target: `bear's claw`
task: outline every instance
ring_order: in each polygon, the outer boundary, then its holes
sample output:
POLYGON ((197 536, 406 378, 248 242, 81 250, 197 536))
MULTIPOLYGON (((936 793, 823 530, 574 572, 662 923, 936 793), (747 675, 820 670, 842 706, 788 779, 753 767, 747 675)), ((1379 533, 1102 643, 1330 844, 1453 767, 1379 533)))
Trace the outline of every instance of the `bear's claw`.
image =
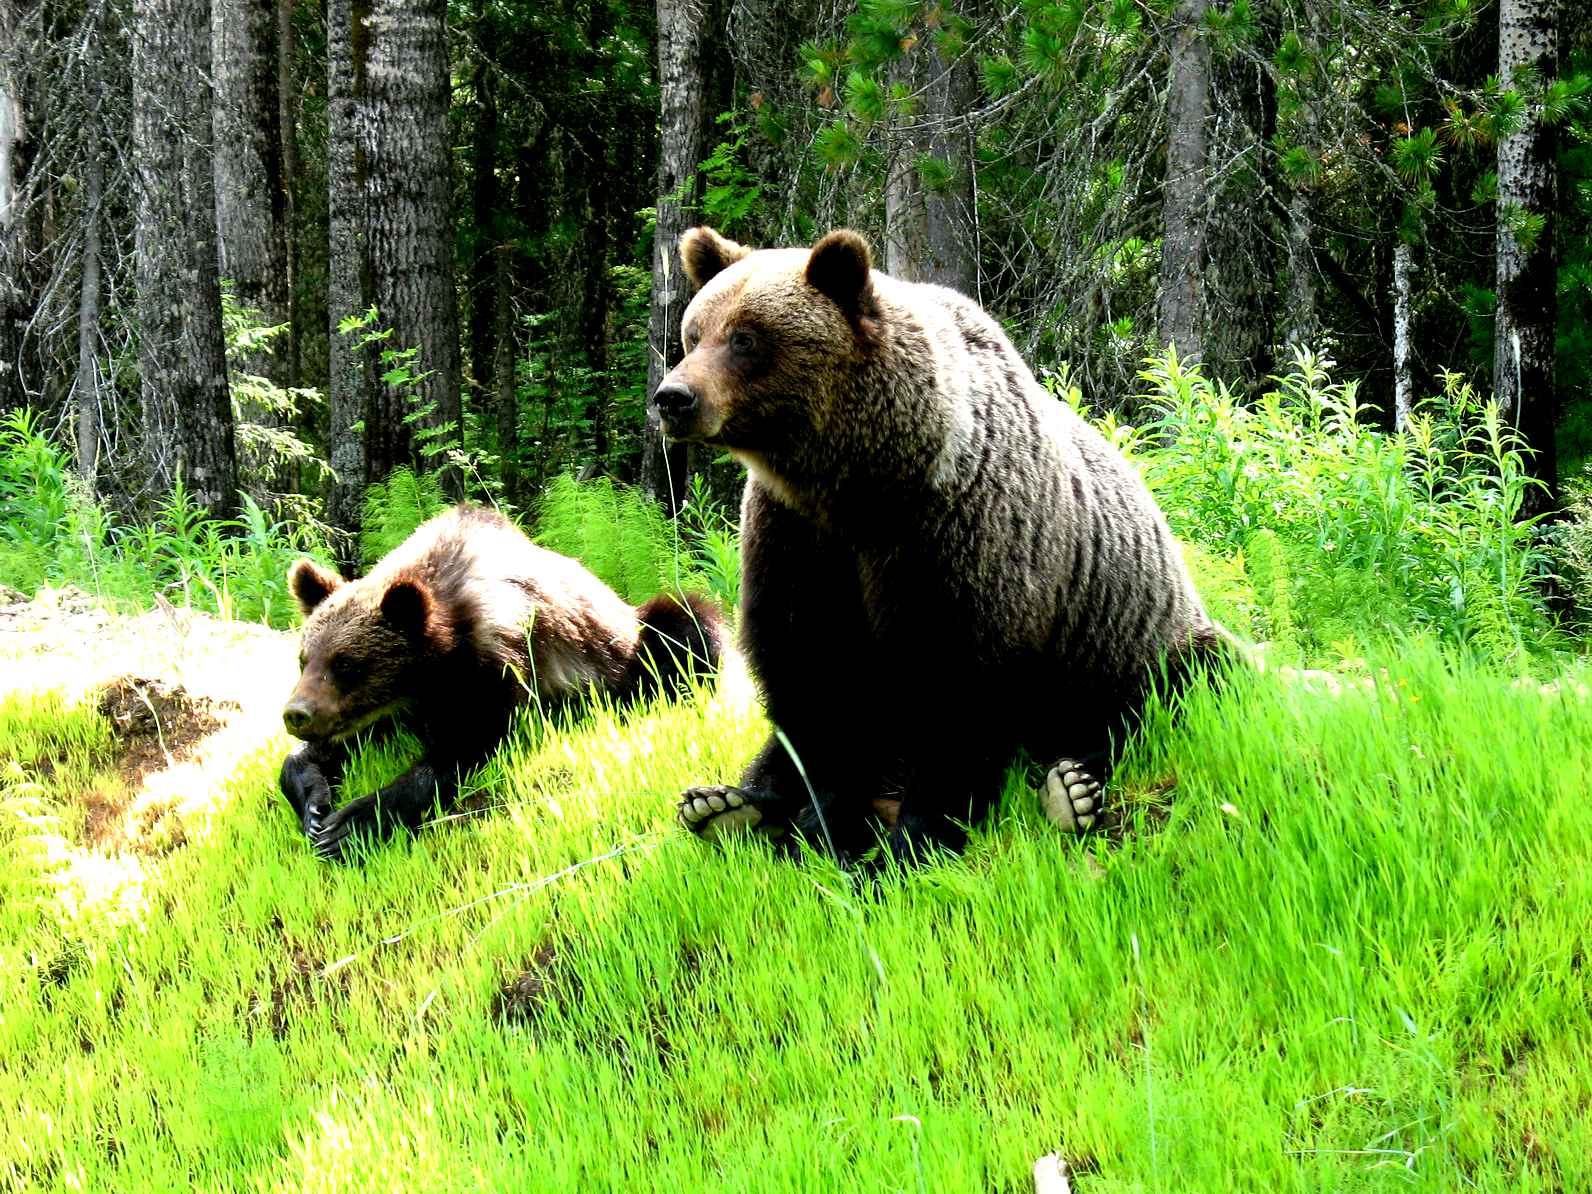
POLYGON ((705 786, 686 790, 677 804, 678 819, 684 827, 705 838, 754 829, 762 822, 763 814, 746 792, 730 786, 705 786))
POLYGON ((1093 828, 1103 811, 1104 795, 1101 783, 1074 759, 1061 759, 1048 772, 1041 800, 1048 819, 1067 832, 1082 833, 1093 828))

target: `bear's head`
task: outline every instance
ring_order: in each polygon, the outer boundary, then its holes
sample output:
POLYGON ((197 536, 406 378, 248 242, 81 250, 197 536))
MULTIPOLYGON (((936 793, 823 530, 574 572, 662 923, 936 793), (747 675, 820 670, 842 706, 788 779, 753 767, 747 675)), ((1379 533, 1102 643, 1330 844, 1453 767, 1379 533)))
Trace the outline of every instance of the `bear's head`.
POLYGON ((686 231, 678 247, 684 270, 696 292, 681 318, 684 358, 662 381, 651 398, 667 437, 722 447, 755 468, 774 454, 797 450, 828 422, 827 407, 841 401, 845 386, 872 351, 880 329, 869 245, 858 233, 843 229, 824 236, 812 249, 750 250, 704 226, 686 231))
POLYGON ((301 676, 283 711, 284 725, 293 736, 310 741, 334 741, 358 732, 404 705, 415 693, 414 669, 418 661, 447 648, 448 635, 433 595, 425 583, 417 577, 375 575, 351 582, 307 559, 300 559, 289 568, 288 583, 305 617, 300 659, 301 676))

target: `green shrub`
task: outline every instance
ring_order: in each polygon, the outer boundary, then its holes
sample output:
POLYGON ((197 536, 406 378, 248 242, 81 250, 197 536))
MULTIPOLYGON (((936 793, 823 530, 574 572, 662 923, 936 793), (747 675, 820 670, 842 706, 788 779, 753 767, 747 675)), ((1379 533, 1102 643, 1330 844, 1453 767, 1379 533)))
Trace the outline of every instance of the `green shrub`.
POLYGON ((252 497, 245 495, 238 519, 207 519, 179 483, 159 506, 152 523, 120 526, 81 489, 66 452, 46 436, 26 410, 0 418, 0 580, 29 592, 49 584, 74 584, 100 597, 139 608, 148 607, 157 593, 176 604, 202 609, 227 617, 286 625, 293 609, 285 588, 285 572, 292 559, 305 552, 325 556, 325 528, 313 520, 272 520, 252 497))
POLYGON ((449 500, 442 491, 440 478, 435 474, 417 473, 407 466, 399 466, 390 473, 385 481, 372 483, 364 492, 360 544, 362 557, 367 566, 372 565, 401 543, 425 521, 449 507, 449 500))
POLYGON ((1529 480, 1523 468, 1520 445, 1492 403, 1481 400, 1457 375, 1447 375, 1443 393, 1421 405, 1403 434, 1387 434, 1367 425, 1354 382, 1333 382, 1330 362, 1301 350, 1288 373, 1250 406, 1171 355, 1150 359, 1143 373, 1156 416, 1138 439, 1138 459, 1179 535, 1226 555, 1245 554, 1261 612, 1257 631, 1318 652, 1339 639, 1425 629, 1512 659, 1543 640, 1550 628, 1542 585, 1550 561, 1532 520, 1520 517, 1529 480))
POLYGON ((680 527, 670 521, 661 509, 638 491, 603 477, 581 482, 566 474, 551 479, 539 503, 535 539, 543 546, 578 559, 630 603, 637 604, 660 592, 712 592, 714 587, 703 574, 680 527))

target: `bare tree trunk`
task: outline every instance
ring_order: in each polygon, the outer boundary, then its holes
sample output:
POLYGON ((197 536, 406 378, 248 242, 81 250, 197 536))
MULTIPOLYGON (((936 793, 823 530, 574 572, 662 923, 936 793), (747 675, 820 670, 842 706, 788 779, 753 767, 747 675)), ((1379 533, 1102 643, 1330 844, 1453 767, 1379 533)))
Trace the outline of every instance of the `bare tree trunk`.
POLYGON ((907 280, 944 285, 976 297, 978 292, 975 225, 973 217, 973 136, 967 117, 978 95, 969 56, 948 62, 931 40, 931 30, 918 28, 917 43, 902 60, 896 77, 916 98, 916 112, 898 132, 885 185, 886 229, 885 244, 886 272, 907 280))
MULTIPOLYGON (((497 360, 495 338, 500 307, 495 290, 499 280, 498 217, 502 204, 497 168, 500 121, 496 64, 483 57, 475 70, 475 132, 473 150, 472 189, 475 248, 469 267, 469 338, 472 381, 484 397, 493 382, 497 360)), ((489 15, 490 3, 483 2, 476 26, 478 43, 489 50, 499 43, 495 25, 489 15)))
POLYGON ((20 79, 13 74, 9 64, 16 41, 17 13, 14 0, 0 0, 0 412, 21 406, 24 402, 19 367, 24 311, 18 278, 24 228, 17 182, 17 149, 25 137, 20 79))
POLYGON ((203 0, 133 0, 134 159, 138 181, 138 212, 135 241, 143 430, 151 488, 162 494, 181 478, 195 504, 212 517, 231 516, 237 505, 237 485, 233 419, 225 365, 216 254, 214 170, 211 148, 210 6, 203 0))
POLYGON ((1210 105, 1210 47, 1201 32, 1208 0, 1178 0, 1174 14, 1168 86, 1168 139, 1164 206, 1164 233, 1158 337, 1161 343, 1173 346, 1181 358, 1197 361, 1203 357, 1201 274, 1205 249, 1206 127, 1210 105))
POLYGON ((91 117, 86 136, 85 184, 83 195, 85 218, 78 328, 78 365, 75 394, 77 463, 79 474, 89 491, 93 492, 96 482, 101 421, 98 359, 101 301, 101 209, 103 195, 104 167, 103 151, 96 111, 91 117))
MULTIPOLYGON (((216 97, 214 122, 218 244, 221 276, 231 281, 239 305, 255 311, 270 325, 289 320, 287 190, 282 156, 281 107, 277 90, 279 63, 276 48, 277 15, 275 0, 216 0, 212 25, 216 97)), ((285 357, 261 352, 242 362, 243 370, 286 383, 285 357)))
POLYGON ((1406 430, 1413 407, 1413 388, 1410 367, 1410 336, 1413 262, 1411 246, 1401 238, 1395 246, 1393 262, 1394 297, 1394 353, 1393 368, 1395 399, 1395 431, 1406 430))
MULTIPOLYGON (((361 494, 370 480, 365 441, 372 432, 374 378, 370 350, 358 347, 358 334, 339 334, 341 320, 363 313, 369 306, 364 173, 365 159, 358 147, 359 97, 364 88, 369 38, 363 27, 369 13, 369 0, 329 0, 327 10, 328 72, 329 339, 328 454, 334 475, 326 504, 325 518, 330 525, 351 534, 359 529, 361 494)), ((339 562, 347 566, 358 561, 352 538, 344 541, 339 562)))
MULTIPOLYGON (((1497 160, 1496 309, 1493 383, 1496 399, 1534 454, 1528 458, 1531 472, 1549 487, 1549 496, 1538 500, 1551 505, 1558 481, 1554 434, 1557 410, 1555 369, 1556 277, 1557 138, 1554 126, 1544 119, 1539 99, 1532 98, 1521 126, 1499 139, 1497 160)), ((1558 0, 1501 0, 1499 12, 1499 75, 1506 86, 1543 87, 1558 73, 1558 0), (1516 77, 1521 70, 1534 72, 1534 81, 1516 77)))
POLYGON ((1316 311, 1315 274, 1316 266, 1312 244, 1314 221, 1312 195, 1302 187, 1295 187, 1289 198, 1286 232, 1288 281, 1284 336, 1286 343, 1292 346, 1308 347, 1314 342, 1319 328, 1316 311))
MULTIPOLYGON (((382 385, 376 419, 387 436, 381 454, 370 446, 372 475, 382 475, 376 466, 423 461, 406 451, 410 438, 401 420, 415 409, 426 411, 422 423, 437 434, 426 438, 435 448, 457 446, 462 428, 459 325, 451 196, 451 151, 447 117, 451 98, 445 0, 373 0, 369 25, 365 154, 368 233, 374 297, 383 324, 392 328, 391 348, 419 348, 417 364, 424 377, 406 393, 382 385)), ((443 457, 433 456, 448 492, 462 497, 462 479, 443 457)))
MULTIPOLYGON (((1315 285, 1318 268, 1312 243, 1315 221, 1314 181, 1295 180, 1289 192, 1285 230, 1288 283, 1284 300, 1283 337, 1288 346, 1309 347, 1315 343, 1320 329, 1315 285)), ((1301 95, 1297 118, 1302 129, 1296 138, 1312 151, 1318 150, 1320 119, 1316 95, 1301 95)), ((1307 27, 1299 31, 1302 47, 1313 58, 1318 52, 1321 17, 1316 5, 1306 5, 1307 27)))
POLYGON ((517 505, 520 499, 520 485, 516 361, 513 279, 509 248, 500 247, 494 251, 493 290, 496 312, 494 373, 496 381, 496 412, 501 479, 504 500, 511 505, 517 505))
MULTIPOLYGON (((690 298, 689 284, 680 267, 676 247, 688 221, 679 197, 682 185, 690 182, 703 155, 704 97, 702 89, 709 25, 701 8, 691 0, 657 0, 660 101, 662 110, 657 212, 654 236, 648 362, 648 395, 681 357, 680 318, 690 298)), ((649 402, 644 440, 641 482, 644 491, 673 515, 683 502, 689 480, 686 445, 666 443, 649 402)))
MULTIPOLYGON (((1239 392, 1260 394, 1275 369, 1274 347, 1277 312, 1277 228, 1273 204, 1267 200, 1276 190, 1270 149, 1276 135, 1276 94, 1270 72, 1242 53, 1229 52, 1212 63, 1205 208, 1205 242, 1201 283, 1203 358, 1208 373, 1232 381, 1239 392)), ((1272 12, 1265 10, 1258 14, 1264 46, 1275 46, 1279 36, 1272 12)))
POLYGON ((294 191, 299 175, 297 134, 299 85, 293 20, 295 0, 276 0, 276 87, 282 187, 286 235, 285 270, 286 316, 288 323, 285 346, 277 354, 282 363, 282 377, 286 384, 296 387, 300 382, 299 317, 297 287, 299 275, 298 242, 294 233, 297 202, 294 191))

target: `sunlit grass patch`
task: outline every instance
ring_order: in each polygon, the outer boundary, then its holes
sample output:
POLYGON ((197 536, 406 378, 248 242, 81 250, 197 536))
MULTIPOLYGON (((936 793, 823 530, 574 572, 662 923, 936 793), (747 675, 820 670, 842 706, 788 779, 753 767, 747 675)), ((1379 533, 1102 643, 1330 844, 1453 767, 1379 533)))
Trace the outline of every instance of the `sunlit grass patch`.
MULTIPOLYGON (((472 812, 377 846, 351 867, 315 861, 274 788, 285 737, 266 743, 225 780, 233 799, 195 841, 154 861, 139 921, 64 922, 44 904, 6 901, 7 966, 0 978, 0 1171, 11 1185, 111 1189, 451 1189, 1025 1190, 1033 1157, 1057 1147, 1084 1170, 1079 1190, 1579 1189, 1592 1179, 1592 1012, 1587 993, 1592 708, 1572 684, 1548 693, 1418 644, 1369 663, 1376 684, 1327 693, 1268 675, 1192 699, 1178 725, 1155 718, 1120 772, 1126 832, 1073 842, 1047 825, 1021 775, 963 857, 863 885, 819 859, 791 866, 750 841, 709 848, 672 825, 672 797, 687 784, 732 778, 765 731, 751 701, 711 692, 626 715, 601 709, 559 726, 528 719, 466 790, 472 812)), ((402 746, 356 763, 349 790, 379 782, 405 763, 402 746)), ((12 735, 44 735, 56 714, 8 707, 12 735)))

